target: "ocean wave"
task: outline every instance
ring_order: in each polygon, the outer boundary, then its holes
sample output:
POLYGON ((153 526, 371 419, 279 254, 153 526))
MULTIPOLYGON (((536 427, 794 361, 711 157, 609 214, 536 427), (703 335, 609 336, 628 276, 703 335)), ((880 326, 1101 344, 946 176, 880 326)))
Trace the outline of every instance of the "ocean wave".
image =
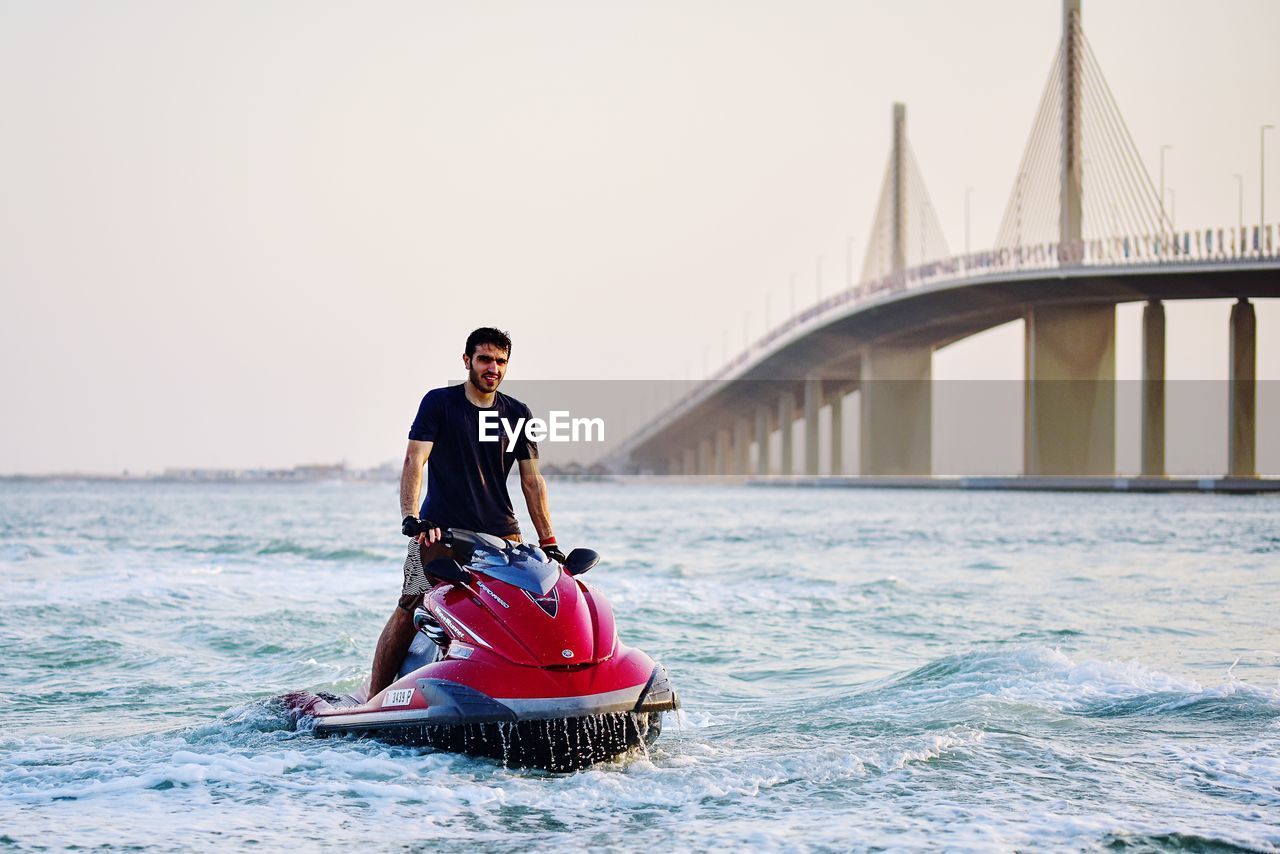
POLYGON ((672 725, 680 730, 687 729, 691 730, 730 725, 735 720, 732 716, 714 713, 703 710, 690 710, 681 708, 675 711, 669 716, 672 725))
MULTIPOLYGON (((359 740, 319 740, 281 728, 284 713, 270 700, 231 710, 206 727, 90 745, 50 738, 0 739, 0 800, 57 822, 49 841, 80 843, 111 827, 116 842, 142 843, 177 812, 213 829, 220 812, 208 804, 235 804, 237 826, 229 839, 278 845, 322 842, 343 823, 377 821, 406 845, 564 845, 568 834, 586 846, 634 831, 639 821, 657 833, 683 832, 693 845, 769 848, 954 847, 969 849, 1121 846, 1161 840, 1266 847, 1276 839, 1263 818, 1219 820, 1145 815, 1122 816, 1114 809, 1071 810, 1059 801, 1020 797, 1030 778, 1020 775, 1017 789, 989 771, 999 741, 978 728, 962 727, 912 734, 876 748, 820 740, 762 752, 669 729, 653 751, 565 776, 503 768, 498 763, 359 740), (972 781, 973 791, 935 792, 931 781, 941 777, 972 781), (114 824, 123 808, 131 818, 116 838, 114 824)), ((1190 750, 1172 757, 1194 785, 1215 775, 1230 782, 1233 768, 1248 778, 1266 757, 1262 744, 1253 758, 1190 750)), ((40 838, 29 819, 7 831, 26 844, 40 838)), ((1244 779, 1242 788, 1266 791, 1255 779, 1244 779)))
POLYGON ((1280 690, 1254 685, 1227 675, 1220 685, 1205 687, 1195 680, 1174 676, 1148 667, 1135 660, 1073 660, 1057 649, 1041 646, 970 652, 943 657, 901 676, 869 687, 867 699, 874 701, 905 693, 918 702, 972 701, 982 699, 1037 706, 1065 713, 1095 717, 1158 716, 1182 716, 1219 720, 1264 719, 1280 717, 1280 690))
POLYGON ((1195 791, 1228 797, 1246 804, 1271 808, 1280 807, 1280 759, 1272 742, 1260 742, 1255 744, 1226 747, 1214 745, 1182 745, 1172 742, 1160 751, 1161 758, 1183 768, 1186 773, 1179 780, 1181 784, 1195 791))
POLYGON ((873 764, 886 772, 900 770, 912 764, 926 764, 941 758, 963 752, 983 742, 986 736, 984 731, 975 727, 959 726, 941 733, 916 736, 907 739, 905 743, 883 752, 867 764, 873 764))
POLYGON ((396 559, 396 555, 391 552, 378 552, 363 548, 343 547, 328 544, 304 543, 289 539, 269 539, 265 541, 259 538, 227 537, 214 539, 198 537, 190 541, 177 542, 151 548, 156 553, 174 553, 210 558, 260 557, 265 558, 280 557, 284 558, 295 557, 307 560, 324 561, 356 561, 379 562, 396 559))
POLYGON ((30 544, 21 542, 10 542, 6 543, 0 542, 0 562, 14 563, 41 558, 47 556, 46 552, 30 544))
POLYGON ((1253 844, 1226 836, 1169 831, 1163 832, 1110 833, 1101 838, 1101 847, 1115 851, 1135 850, 1140 852, 1159 851, 1183 851, 1212 853, 1274 851, 1274 846, 1253 844))
POLYGON ((290 540, 273 540, 265 545, 257 548, 254 553, 260 556, 287 555, 300 557, 308 560, 325 561, 386 561, 389 556, 361 549, 347 548, 328 548, 312 545, 306 545, 290 540))

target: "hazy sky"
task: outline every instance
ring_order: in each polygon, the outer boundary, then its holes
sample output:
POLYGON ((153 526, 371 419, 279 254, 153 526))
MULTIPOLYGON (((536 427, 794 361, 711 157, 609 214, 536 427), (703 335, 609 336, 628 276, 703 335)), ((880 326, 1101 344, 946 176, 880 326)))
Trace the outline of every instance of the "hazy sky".
MULTIPOLYGON (((847 236, 859 267, 888 150, 892 101, 905 101, 911 143, 952 247, 962 248, 964 187, 973 186, 973 246, 993 241, 1060 32, 1058 1, 608 3, 0 2, 0 391, 4 401, 0 472, 155 470, 167 466, 251 466, 339 460, 362 466, 398 457, 420 393, 459 375, 462 341, 474 325, 499 324, 515 337, 511 378, 694 378, 723 354, 762 331, 767 294, 780 321, 792 272, 799 273, 801 305, 814 299, 814 257, 824 254, 828 293, 843 283, 847 236)), ((1280 2, 1084 1, 1083 23, 1133 135, 1154 174, 1160 144, 1173 144, 1166 170, 1181 227, 1234 224, 1237 172, 1244 176, 1246 220, 1258 212, 1259 124, 1280 124, 1280 2)), ((1225 304, 1170 306, 1170 376, 1208 378, 1226 375, 1225 304)), ((1006 328, 940 353, 938 376, 1019 377, 1020 333, 1006 328)), ((1260 303, 1261 374, 1280 379, 1280 309, 1260 303)), ((1121 312, 1119 372, 1137 376, 1136 313, 1121 312)), ((1269 220, 1280 218, 1280 130, 1269 135, 1269 220)))

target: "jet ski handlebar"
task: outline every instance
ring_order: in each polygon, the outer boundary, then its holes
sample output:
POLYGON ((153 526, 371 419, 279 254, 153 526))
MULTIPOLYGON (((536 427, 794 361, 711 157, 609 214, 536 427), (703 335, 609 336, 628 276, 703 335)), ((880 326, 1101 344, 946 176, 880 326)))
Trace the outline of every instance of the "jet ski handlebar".
MULTIPOLYGON (((402 528, 406 536, 415 536, 436 529, 441 531, 441 542, 450 547, 455 556, 437 558, 424 567, 427 574, 444 581, 467 584, 475 578, 473 574, 464 564, 466 559, 458 560, 458 546, 471 547, 478 545, 488 545, 498 548, 510 548, 511 544, 498 537, 480 533, 440 526, 430 521, 406 516, 402 528)), ((571 575, 577 576, 593 568, 599 561, 599 554, 592 549, 577 548, 572 550, 562 562, 565 570, 571 575)))
POLYGON ((442 534, 437 542, 453 547, 458 539, 467 545, 482 543, 497 546, 501 546, 501 538, 460 529, 455 529, 440 525, 428 519, 420 519, 414 516, 405 516, 402 523, 402 533, 408 537, 416 537, 438 529, 442 534))
MULTIPOLYGON (((433 529, 441 528, 442 527, 427 519, 420 519, 416 516, 406 515, 402 521, 402 533, 407 537, 415 537, 421 534, 429 533, 433 529)), ((443 527, 442 534, 447 534, 450 530, 443 527)))

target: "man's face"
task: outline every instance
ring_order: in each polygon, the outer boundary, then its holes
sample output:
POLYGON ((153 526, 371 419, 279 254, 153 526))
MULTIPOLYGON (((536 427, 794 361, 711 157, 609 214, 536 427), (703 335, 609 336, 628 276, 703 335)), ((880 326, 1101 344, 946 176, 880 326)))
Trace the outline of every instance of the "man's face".
POLYGON ((506 350, 491 344, 482 344, 477 346, 473 354, 464 356, 464 364, 468 371, 469 382, 480 391, 487 394, 496 391, 505 374, 508 358, 506 350))

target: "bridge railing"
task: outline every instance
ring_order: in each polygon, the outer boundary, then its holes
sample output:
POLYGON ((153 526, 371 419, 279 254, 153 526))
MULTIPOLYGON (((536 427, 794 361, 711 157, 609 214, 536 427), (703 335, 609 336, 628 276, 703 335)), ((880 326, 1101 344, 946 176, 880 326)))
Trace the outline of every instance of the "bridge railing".
POLYGON ((713 383, 726 379, 759 354, 770 349, 800 329, 845 308, 888 295, 928 285, 1027 270, 1114 266, 1146 266, 1222 264, 1274 261, 1280 256, 1279 224, 1241 226, 1092 239, 1069 244, 1047 243, 987 250, 932 261, 843 290, 801 310, 767 332, 670 405, 663 412, 635 434, 635 438, 647 436, 671 421, 688 403, 700 397, 713 383))

